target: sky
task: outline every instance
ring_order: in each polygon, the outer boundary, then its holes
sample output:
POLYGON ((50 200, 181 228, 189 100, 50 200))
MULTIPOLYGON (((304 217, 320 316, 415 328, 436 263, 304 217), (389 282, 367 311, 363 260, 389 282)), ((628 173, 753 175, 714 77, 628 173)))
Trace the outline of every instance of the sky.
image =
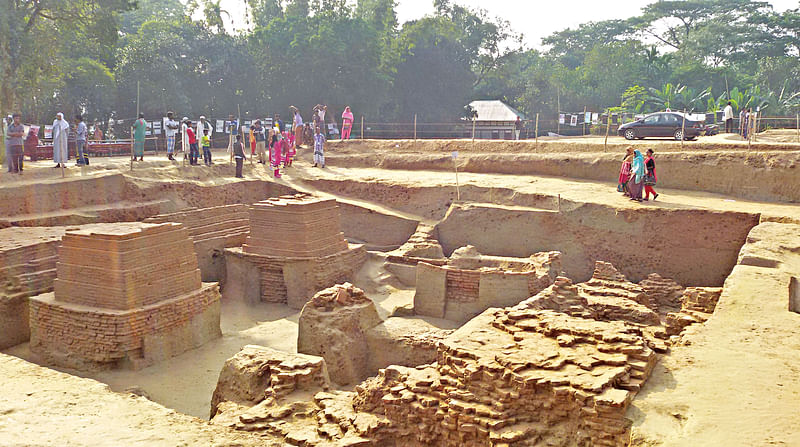
MULTIPOLYGON (((509 21, 513 30, 523 35, 526 46, 537 48, 541 46, 541 39, 555 32, 568 28, 573 28, 585 22, 628 18, 639 14, 641 8, 656 0, 573 0, 569 1, 533 0, 453 0, 456 4, 488 10, 489 15, 509 21)), ((397 12, 400 23, 420 18, 433 12, 433 0, 398 0, 397 12)), ((244 10, 244 0, 222 0, 222 7, 237 15, 244 10)), ((770 2, 777 11, 800 7, 800 0, 771 0, 770 2)))

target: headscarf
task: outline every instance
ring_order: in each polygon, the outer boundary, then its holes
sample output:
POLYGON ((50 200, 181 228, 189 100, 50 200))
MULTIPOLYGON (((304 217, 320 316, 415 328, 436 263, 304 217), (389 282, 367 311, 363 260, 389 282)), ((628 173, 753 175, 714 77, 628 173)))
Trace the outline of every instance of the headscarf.
POLYGON ((638 184, 642 182, 645 174, 645 165, 643 157, 639 150, 634 150, 634 157, 631 168, 631 172, 634 177, 634 182, 638 184))
POLYGON ((54 130, 57 126, 61 131, 65 131, 69 129, 69 124, 64 118, 64 114, 60 112, 58 114, 57 112, 57 117, 53 124, 53 125, 54 130))
POLYGON ((342 119, 344 120, 348 120, 348 124, 352 124, 354 120, 354 117, 351 111, 349 106, 345 108, 345 110, 342 115, 342 119))

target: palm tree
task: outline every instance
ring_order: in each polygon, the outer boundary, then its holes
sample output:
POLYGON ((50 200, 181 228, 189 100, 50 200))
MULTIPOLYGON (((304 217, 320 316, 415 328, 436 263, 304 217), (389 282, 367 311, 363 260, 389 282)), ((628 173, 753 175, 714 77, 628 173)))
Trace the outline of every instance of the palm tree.
POLYGON ((655 88, 649 88, 650 95, 645 102, 656 107, 656 109, 671 109, 675 104, 676 98, 683 92, 686 87, 679 84, 674 85, 670 83, 666 83, 660 90, 655 88))
POLYGON ((222 14, 225 14, 229 20, 231 20, 231 16, 229 12, 221 8, 221 0, 204 0, 204 13, 206 22, 209 28, 216 28, 217 33, 225 33, 224 22, 222 18, 222 14))

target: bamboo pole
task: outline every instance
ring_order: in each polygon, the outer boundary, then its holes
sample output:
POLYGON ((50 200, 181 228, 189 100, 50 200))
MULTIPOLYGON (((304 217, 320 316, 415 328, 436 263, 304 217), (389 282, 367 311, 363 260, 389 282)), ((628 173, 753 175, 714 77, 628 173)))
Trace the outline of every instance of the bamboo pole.
POLYGON ((416 143, 417 137, 417 114, 415 114, 414 117, 414 140, 416 143))
POLYGON ((361 118, 361 138, 363 141, 364 137, 364 115, 362 115, 361 118))
MULTIPOLYGON (((134 146, 135 144, 133 127, 131 127, 131 153, 130 170, 133 170, 135 152, 134 154, 134 146)), ((140 109, 140 81, 137 81, 137 99, 136 108, 137 108, 135 121, 139 119, 140 109)))
POLYGON ((799 112, 796 116, 796 126, 798 143, 800 143, 800 114, 799 112))
POLYGON ((557 134, 560 135, 560 124, 561 126, 560 117, 560 88, 561 87, 557 86, 557 118, 556 116, 557 122, 557 134))
POLYGON ((539 113, 536 114, 535 133, 535 147, 538 148, 538 143, 539 123, 539 113))
POLYGON ((684 145, 684 142, 686 138, 685 135, 685 130, 686 114, 686 110, 684 107, 683 111, 682 122, 681 141, 681 147, 685 146, 684 145))
POLYGON ((607 127, 604 142, 604 152, 608 151, 607 150, 607 142, 610 131, 611 119, 611 115, 610 110, 607 115, 607 127))
POLYGON ((586 134, 586 121, 585 117, 587 108, 586 106, 584 107, 583 116, 581 117, 583 124, 583 128, 582 133, 584 137, 586 134))

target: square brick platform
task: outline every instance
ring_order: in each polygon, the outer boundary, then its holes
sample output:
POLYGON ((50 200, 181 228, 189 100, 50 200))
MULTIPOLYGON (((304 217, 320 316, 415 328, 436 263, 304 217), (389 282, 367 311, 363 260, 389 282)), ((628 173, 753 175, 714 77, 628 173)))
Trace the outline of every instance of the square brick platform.
POLYGON ((366 252, 363 246, 348 244, 341 230, 339 208, 335 200, 319 198, 304 194, 267 199, 250 206, 250 234, 241 248, 230 248, 225 250, 226 279, 223 291, 225 299, 240 300, 253 303, 261 301, 283 303, 299 310, 317 292, 338 283, 350 280, 366 259, 366 252))
POLYGON ((138 368, 198 346, 221 335, 219 327, 219 290, 216 284, 202 283, 192 243, 187 230, 180 224, 117 223, 90 225, 65 233, 58 251, 57 274, 53 292, 30 298, 31 349, 45 356, 54 363, 78 368, 98 366, 128 366, 138 368))

